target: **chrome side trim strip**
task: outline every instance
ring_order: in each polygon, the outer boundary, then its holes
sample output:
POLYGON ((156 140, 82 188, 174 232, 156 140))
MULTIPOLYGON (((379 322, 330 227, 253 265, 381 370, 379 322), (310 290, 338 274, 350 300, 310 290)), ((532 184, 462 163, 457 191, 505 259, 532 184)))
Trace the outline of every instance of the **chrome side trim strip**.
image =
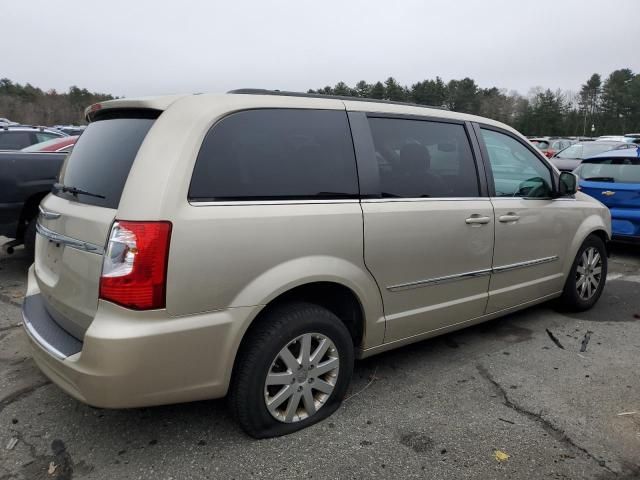
POLYGON ((23 320, 23 324, 29 336, 45 350, 53 356, 59 359, 63 360, 67 358, 67 356, 58 350, 46 341, 37 331, 30 322, 23 312, 22 316, 23 320))
POLYGON ((405 283, 385 287, 390 291, 399 291, 446 283, 454 281, 485 276, 491 274, 495 274, 509 271, 548 263, 558 260, 559 256, 551 256, 538 259, 527 261, 491 268, 434 278, 405 283))
POLYGON ((104 255, 104 247, 96 245, 91 243, 78 240, 72 238, 55 232, 43 226, 39 222, 36 225, 36 232, 50 241, 62 244, 68 247, 77 249, 101 255, 104 255))
POLYGON ((490 269, 484 269, 471 272, 468 272, 440 277, 401 284, 385 287, 391 291, 398 291, 423 287, 425 286, 441 284, 464 279, 485 276, 491 274, 492 270, 490 269))
POLYGON ((189 205, 198 207, 203 206, 239 206, 246 205, 244 206, 257 205, 286 205, 309 204, 349 204, 353 203, 356 204, 361 201, 357 199, 336 199, 314 200, 304 200, 250 200, 228 201, 189 201, 189 205))
POLYGON ((59 213, 50 211, 45 209, 41 206, 39 204, 38 209, 39 207, 39 213, 42 218, 50 220, 59 218, 62 215, 59 213))
POLYGON ((522 268, 539 265, 556 261, 560 258, 556 255, 554 256, 546 257, 538 259, 527 261, 496 267, 493 268, 493 273, 500 273, 517 269, 522 268))
POLYGON ((410 197, 404 198, 365 198, 360 201, 363 203, 386 203, 409 202, 432 202, 455 201, 489 201, 489 197, 417 197, 410 197))

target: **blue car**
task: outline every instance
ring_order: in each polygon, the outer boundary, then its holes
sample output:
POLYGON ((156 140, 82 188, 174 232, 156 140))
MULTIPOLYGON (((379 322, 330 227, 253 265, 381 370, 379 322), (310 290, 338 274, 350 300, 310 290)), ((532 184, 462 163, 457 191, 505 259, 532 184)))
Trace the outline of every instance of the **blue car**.
POLYGON ((631 241, 636 242, 640 241, 640 147, 634 147, 606 152, 586 159, 574 172, 579 178, 579 186, 581 191, 595 198, 610 208, 612 219, 612 232, 614 240, 631 241))

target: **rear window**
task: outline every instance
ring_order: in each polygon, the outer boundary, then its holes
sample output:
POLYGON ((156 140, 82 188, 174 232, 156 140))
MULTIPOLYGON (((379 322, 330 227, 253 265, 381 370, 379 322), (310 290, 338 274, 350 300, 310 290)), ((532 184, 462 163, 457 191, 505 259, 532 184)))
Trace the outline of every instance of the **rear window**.
POLYGON ((204 140, 196 161, 189 191, 189 199, 199 201, 216 201, 355 198, 359 195, 355 159, 347 118, 345 111, 276 109, 264 109, 238 112, 223 119, 209 131, 204 140))
POLYGON ((75 196, 69 193, 65 193, 58 189, 54 189, 54 193, 59 196, 72 199, 81 203, 116 209, 119 203, 122 192, 131 167, 141 144, 155 120, 147 118, 116 118, 96 121, 88 126, 75 145, 64 165, 60 175, 60 182, 67 187, 71 187, 105 197, 103 198, 80 193, 75 196))
POLYGON ((640 158, 618 158, 601 159, 583 162, 579 168, 574 172, 582 179, 588 181, 608 182, 619 183, 636 183, 640 184, 640 158))

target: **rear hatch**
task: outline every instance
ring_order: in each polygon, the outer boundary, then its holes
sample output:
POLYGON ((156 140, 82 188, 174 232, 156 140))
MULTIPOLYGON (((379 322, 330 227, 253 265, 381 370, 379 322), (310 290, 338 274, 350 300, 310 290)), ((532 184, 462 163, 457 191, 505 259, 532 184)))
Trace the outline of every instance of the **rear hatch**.
POLYGON ((582 180, 580 184, 581 191, 595 198, 610 208, 616 208, 640 210, 640 182, 636 183, 617 183, 609 182, 587 181, 582 180))
POLYGON ((640 209, 640 157, 636 155, 636 148, 607 153, 601 156, 585 160, 575 172, 580 179, 580 187, 583 192, 597 199, 612 209, 631 209, 636 210, 640 209))
POLYGON ((38 221, 35 258, 35 276, 47 311, 63 328, 77 338, 82 339, 97 310, 100 280, 105 246, 131 166, 144 139, 160 112, 153 110, 104 110, 86 129, 62 167, 58 182, 51 193, 41 204, 41 211, 38 221))

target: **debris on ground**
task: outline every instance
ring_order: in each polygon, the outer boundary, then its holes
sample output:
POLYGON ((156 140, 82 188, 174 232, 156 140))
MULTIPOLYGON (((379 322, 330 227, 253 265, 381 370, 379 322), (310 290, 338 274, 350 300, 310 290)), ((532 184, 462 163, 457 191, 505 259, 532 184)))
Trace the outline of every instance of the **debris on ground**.
POLYGON ((640 319, 640 314, 636 313, 634 313, 633 317, 637 319, 640 319))
POLYGON ((617 416, 624 416, 633 415, 639 413, 636 411, 632 411, 628 412, 622 412, 617 414, 617 416))
POLYGON ((494 453, 494 458, 499 462, 503 462, 507 461, 510 457, 506 452, 499 450, 495 450, 494 453))
POLYGON ((564 349, 564 347, 561 343, 549 329, 546 329, 546 331, 549 337, 559 348, 564 349))
POLYGON ((12 437, 9 441, 6 446, 6 450, 11 450, 16 446, 18 442, 18 438, 16 437, 12 437))
POLYGON ((514 425, 515 425, 515 422, 499 417, 498 416, 498 420, 500 420, 500 421, 514 425))
POLYGON ((580 352, 585 352, 587 348, 588 342, 589 344, 590 337, 593 332, 588 330, 584 337, 581 344, 580 352))
POLYGON ((57 465, 53 462, 50 462, 48 467, 48 471, 47 471, 49 475, 54 475, 57 469, 57 465))

